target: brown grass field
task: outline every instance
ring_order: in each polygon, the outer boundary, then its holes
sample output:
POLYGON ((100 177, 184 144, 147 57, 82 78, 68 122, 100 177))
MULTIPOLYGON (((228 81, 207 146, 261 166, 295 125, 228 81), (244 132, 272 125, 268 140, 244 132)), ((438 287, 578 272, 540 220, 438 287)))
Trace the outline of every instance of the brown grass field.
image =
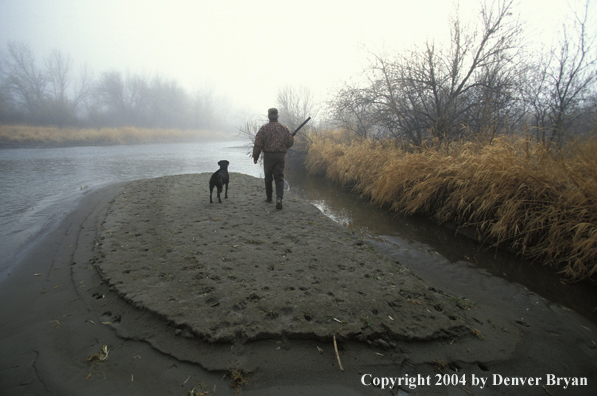
POLYGON ((228 138, 224 133, 201 130, 157 129, 148 129, 129 127, 95 129, 91 128, 82 129, 74 128, 40 127, 17 125, 0 125, 0 147, 59 147, 68 146, 101 145, 142 144, 188 142, 203 140, 220 140, 228 138))
POLYGON ((445 145, 421 150, 408 150, 398 147, 392 141, 349 140, 343 133, 336 132, 312 137, 306 160, 307 170, 311 173, 323 175, 339 183, 349 186, 376 204, 402 214, 422 214, 442 222, 451 221, 465 227, 473 227, 485 239, 541 262, 555 266, 569 280, 593 279, 597 273, 597 137, 570 143, 561 151, 550 149, 527 138, 498 138, 489 143, 452 143, 448 150, 445 145))

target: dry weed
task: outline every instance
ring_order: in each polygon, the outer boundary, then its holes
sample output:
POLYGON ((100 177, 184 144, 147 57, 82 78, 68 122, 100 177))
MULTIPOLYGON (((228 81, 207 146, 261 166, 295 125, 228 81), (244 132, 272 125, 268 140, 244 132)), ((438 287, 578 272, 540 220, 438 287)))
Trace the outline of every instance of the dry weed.
POLYGON ((207 139, 225 138, 223 134, 216 132, 191 130, 165 129, 156 128, 152 129, 129 127, 95 129, 91 128, 82 129, 74 128, 42 127, 25 126, 19 125, 14 126, 0 125, 0 145, 49 145, 57 146, 80 145, 107 145, 185 142, 207 139))
POLYGON ((242 390, 242 387, 247 385, 250 383, 250 379, 248 377, 251 372, 234 367, 229 370, 228 374, 230 377, 230 386, 238 391, 242 390))
POLYGON ((529 138, 497 138, 488 143, 468 142, 451 144, 449 150, 437 145, 418 150, 407 150, 388 141, 355 140, 347 143, 326 135, 312 139, 305 166, 309 172, 327 177, 339 183, 350 186, 378 205, 403 214, 421 213, 441 221, 453 221, 465 227, 474 227, 496 244, 507 247, 527 256, 557 266, 569 280, 579 280, 597 275, 597 155, 597 138, 570 143, 559 152, 542 144, 533 143, 529 138))

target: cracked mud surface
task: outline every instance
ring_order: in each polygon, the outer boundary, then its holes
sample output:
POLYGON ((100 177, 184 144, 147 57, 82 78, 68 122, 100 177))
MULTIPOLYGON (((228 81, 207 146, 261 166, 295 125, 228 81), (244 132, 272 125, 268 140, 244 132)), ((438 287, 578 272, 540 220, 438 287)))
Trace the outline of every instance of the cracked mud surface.
POLYGON ((405 267, 377 253, 356 235, 324 216, 313 206, 287 192, 282 211, 264 201, 263 180, 232 173, 228 198, 221 203, 210 204, 206 194, 210 174, 184 175, 133 182, 113 201, 108 215, 101 227, 98 265, 105 279, 128 301, 158 314, 200 338, 214 342, 248 341, 275 337, 329 339, 335 334, 341 339, 374 340, 426 340, 471 335, 472 329, 464 313, 449 297, 428 287, 405 267))

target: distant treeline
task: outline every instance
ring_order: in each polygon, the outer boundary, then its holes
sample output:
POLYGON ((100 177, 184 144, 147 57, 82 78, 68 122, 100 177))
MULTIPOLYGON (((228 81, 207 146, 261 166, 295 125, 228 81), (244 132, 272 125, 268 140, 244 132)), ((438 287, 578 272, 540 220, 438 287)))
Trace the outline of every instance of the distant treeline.
POLYGON ((71 57, 57 50, 52 51, 40 64, 27 43, 9 42, 4 51, 0 51, 0 124, 20 124, 83 128, 120 127, 208 130, 229 130, 237 127, 226 123, 226 118, 220 116, 222 105, 211 90, 189 92, 179 85, 178 81, 159 76, 149 77, 138 74, 107 71, 95 76, 88 68, 84 67, 76 71, 71 57))
POLYGON ((98 128, 83 128, 40 126, 8 125, 0 125, 0 148, 60 147, 83 146, 98 146, 147 144, 158 143, 184 143, 211 140, 225 140, 231 136, 223 132, 202 130, 195 130, 189 129, 185 130, 175 129, 123 127, 111 128, 106 127, 98 128))
MULTIPOLYGON (((394 139, 418 148, 436 142, 441 144, 483 136, 491 138, 506 134, 529 132, 538 141, 560 144, 570 135, 585 135, 594 130, 597 123, 597 60, 595 23, 589 20, 590 2, 572 12, 553 45, 529 42, 512 0, 497 0, 489 4, 480 4, 477 20, 463 21, 456 16, 449 20, 450 34, 443 38, 435 38, 407 49, 368 52, 368 67, 329 96, 325 106, 315 102, 308 87, 298 89, 288 86, 279 90, 276 104, 280 111, 280 120, 293 128, 311 115, 309 128, 342 129, 354 132, 358 138, 394 139)), ((107 71, 96 76, 84 68, 75 73, 73 59, 57 50, 52 51, 40 66, 27 44, 10 42, 0 54, 0 123, 96 128, 128 126, 142 128, 213 130, 237 129, 239 125, 228 125, 214 92, 188 92, 175 80, 158 76, 150 77, 138 74, 107 71)), ((263 120, 251 120, 240 128, 250 138, 263 120)))

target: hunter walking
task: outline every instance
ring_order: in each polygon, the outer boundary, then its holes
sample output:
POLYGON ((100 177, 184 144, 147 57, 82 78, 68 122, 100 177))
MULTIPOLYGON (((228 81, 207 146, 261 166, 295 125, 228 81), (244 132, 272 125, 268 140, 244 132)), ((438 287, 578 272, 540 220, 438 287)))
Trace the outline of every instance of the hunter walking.
POLYGON ((276 209, 283 209, 282 203, 284 190, 284 178, 285 156, 288 149, 293 145, 294 141, 293 135, 288 127, 278 122, 278 111, 275 107, 268 110, 268 116, 269 122, 261 127, 256 135, 253 151, 253 155, 254 163, 257 164, 261 152, 263 152, 263 158, 265 179, 266 201, 272 203, 273 189, 272 182, 275 181, 276 203, 276 209))

